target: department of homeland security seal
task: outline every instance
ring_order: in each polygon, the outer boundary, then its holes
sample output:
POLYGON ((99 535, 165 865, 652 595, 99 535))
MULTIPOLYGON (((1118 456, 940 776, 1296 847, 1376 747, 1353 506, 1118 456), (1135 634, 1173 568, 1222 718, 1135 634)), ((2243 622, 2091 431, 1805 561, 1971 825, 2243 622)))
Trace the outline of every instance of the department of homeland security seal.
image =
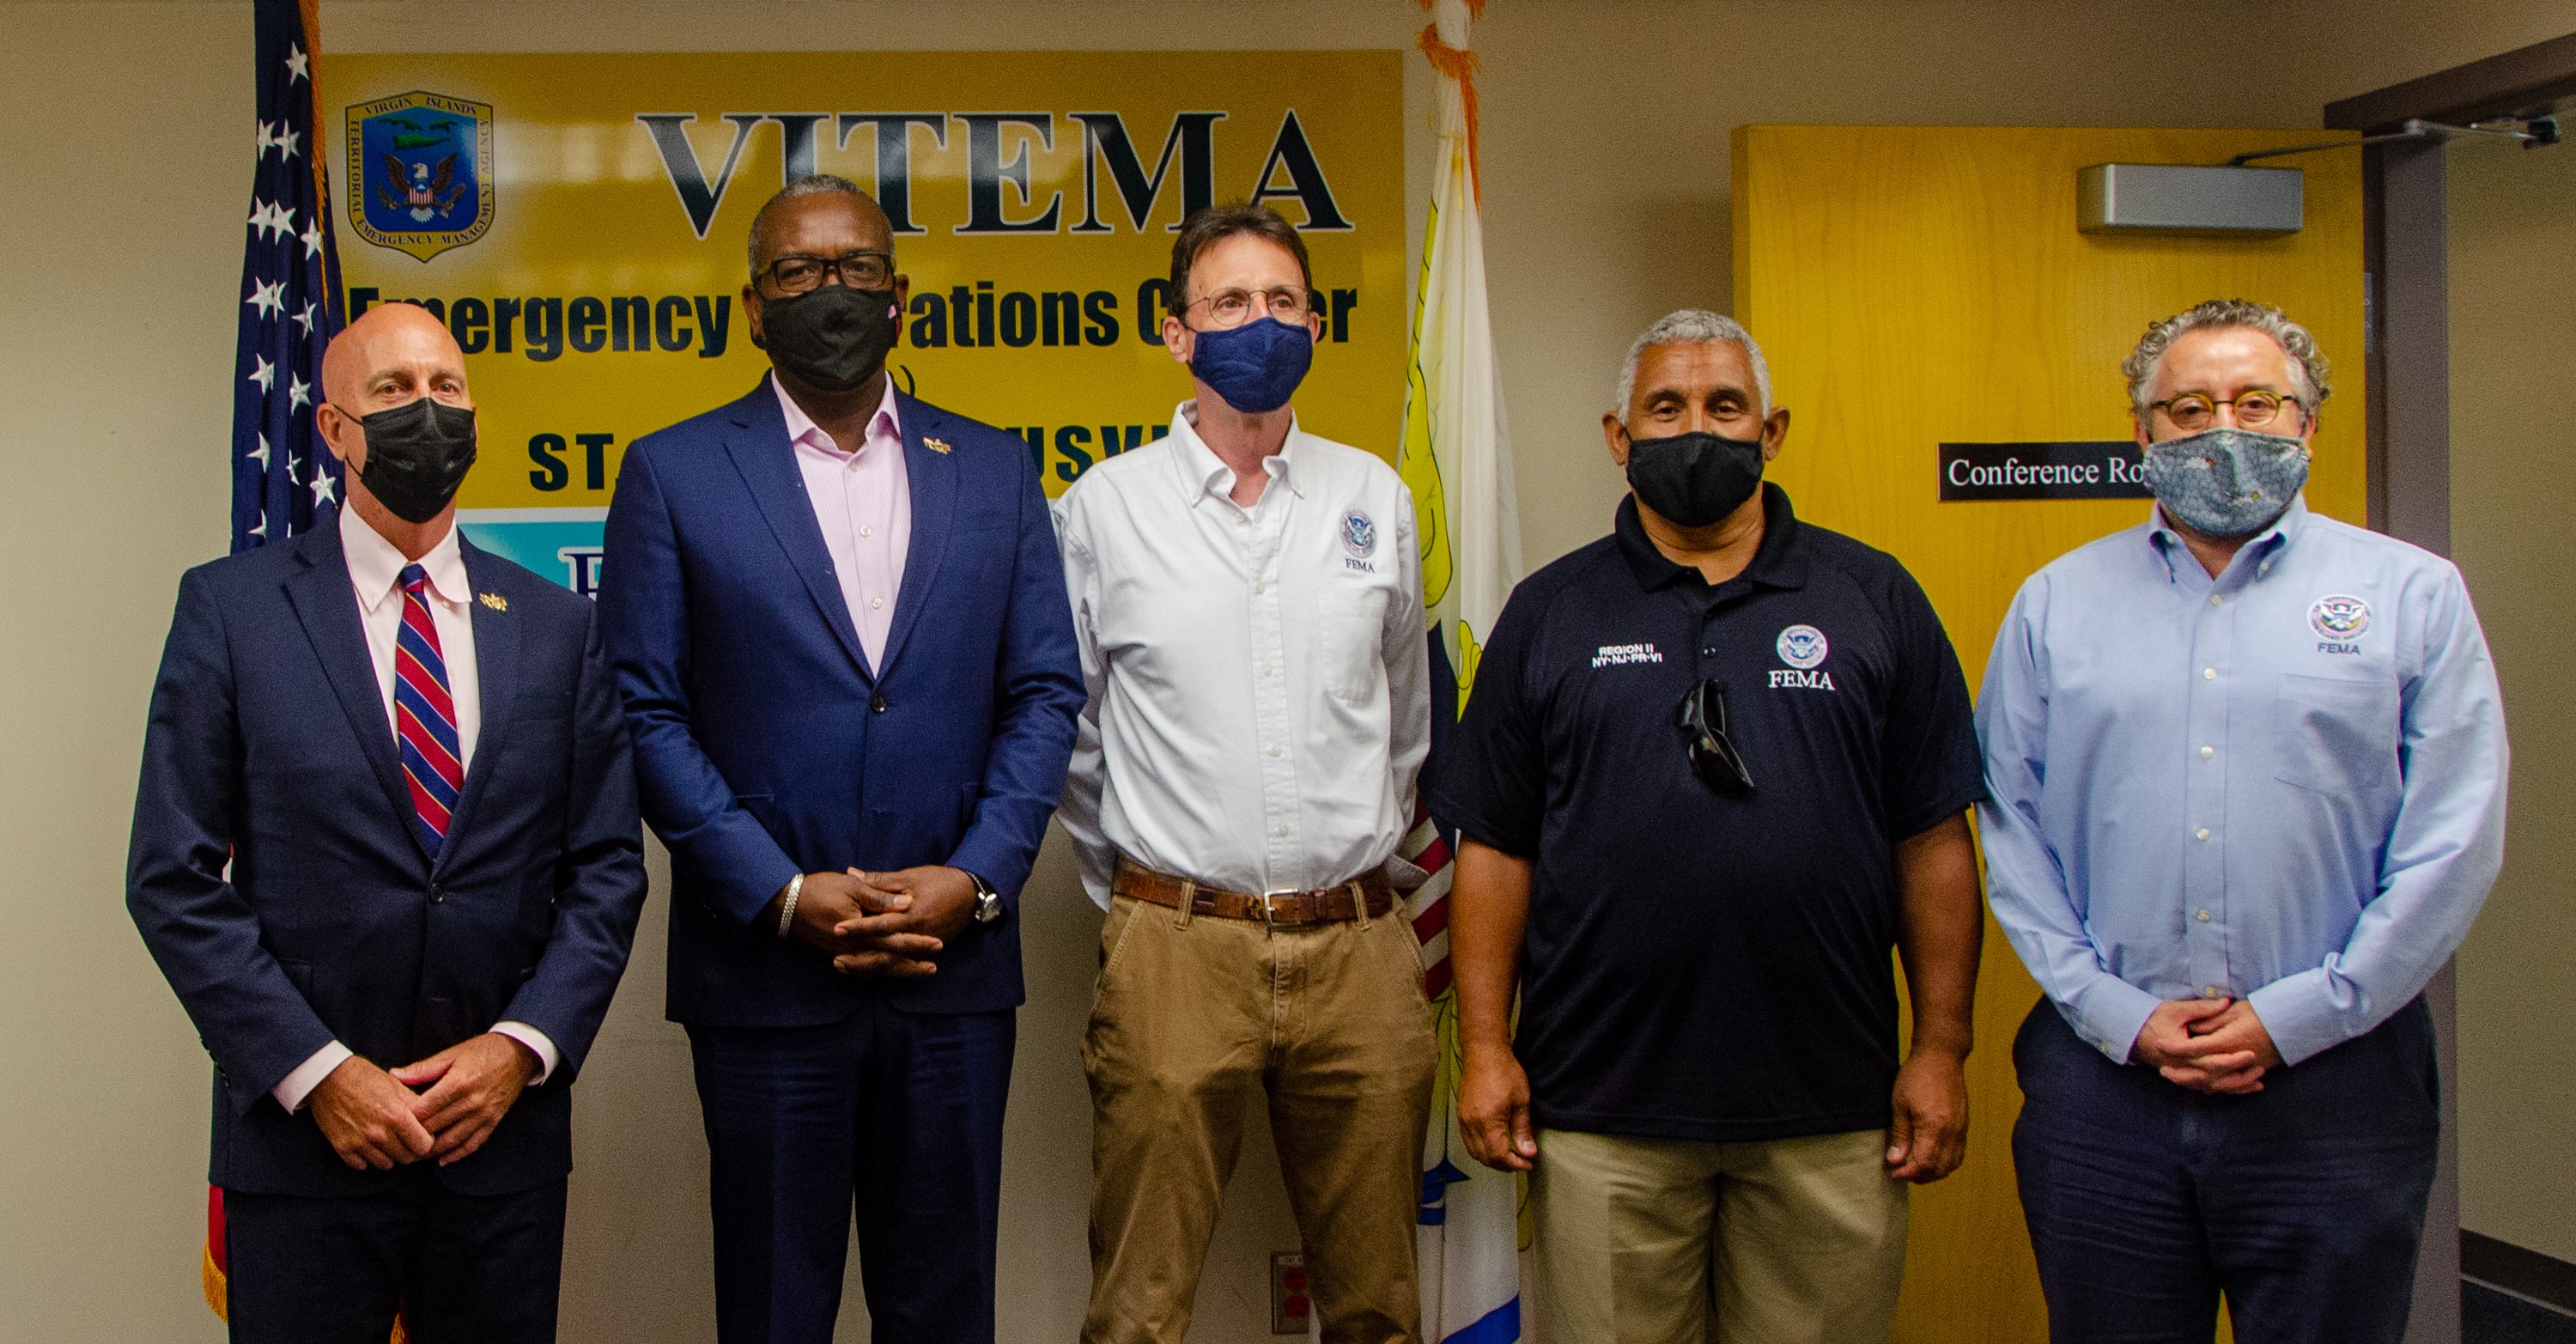
POLYGON ((404 252, 425 262, 440 252, 471 243, 487 233, 495 213, 492 106, 421 90, 348 107, 346 133, 350 217, 356 233, 374 245, 404 252))
POLYGON ((2330 641, 2348 642, 2357 638, 2369 628, 2370 608, 2364 600, 2356 596, 2338 594, 2321 597, 2309 608, 2308 619, 2311 627, 2320 637, 2330 641))
POLYGON ((1372 555, 1377 541, 1377 534, 1373 521, 1365 511, 1355 509, 1346 513, 1342 521, 1341 536, 1346 550, 1355 558, 1366 559, 1372 555))
POLYGON ((1828 639, 1820 630, 1808 624, 1794 624, 1782 630, 1776 640, 1775 649, 1780 659, 1791 667, 1803 670, 1815 668, 1825 660, 1829 651, 1828 639))

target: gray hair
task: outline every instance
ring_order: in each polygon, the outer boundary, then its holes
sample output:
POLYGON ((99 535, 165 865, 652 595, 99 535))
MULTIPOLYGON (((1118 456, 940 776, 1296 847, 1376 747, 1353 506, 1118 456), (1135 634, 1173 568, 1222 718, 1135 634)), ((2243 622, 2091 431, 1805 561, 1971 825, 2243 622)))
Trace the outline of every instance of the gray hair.
POLYGON ((2330 394, 2330 365, 2310 332, 2274 307, 2244 299, 2214 299, 2152 324, 2122 365, 2134 416, 2142 423, 2150 418, 2153 391, 2162 359, 2173 343, 2186 334, 2204 329, 2243 328, 2269 335, 2291 358, 2299 385, 2297 394, 2306 415, 2313 415, 2330 394))
POLYGON ((1610 412, 1624 421, 1633 392, 1635 379, 1643 351, 1651 345, 1731 342, 1739 345, 1745 353, 1754 377, 1763 416, 1772 410, 1772 388, 1767 362, 1758 344, 1742 325, 1730 317, 1702 309, 1680 309, 1659 318, 1637 337, 1626 353, 1610 412))
POLYGON ((747 244, 747 266, 756 278, 759 268, 759 242, 764 225, 774 212, 783 202, 820 195, 845 195, 867 201, 873 200, 851 180, 835 174, 815 173, 797 177, 789 181, 762 205, 751 223, 747 244))

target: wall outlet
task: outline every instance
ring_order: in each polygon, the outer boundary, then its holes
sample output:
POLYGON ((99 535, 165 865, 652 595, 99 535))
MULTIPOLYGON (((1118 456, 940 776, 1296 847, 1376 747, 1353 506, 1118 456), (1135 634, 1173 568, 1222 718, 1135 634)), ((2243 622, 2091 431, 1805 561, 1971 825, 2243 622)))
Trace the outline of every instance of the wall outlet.
POLYGON ((1297 1252, 1274 1252, 1270 1258, 1271 1331, 1275 1335, 1308 1335, 1310 1327, 1311 1306, 1302 1254, 1297 1252))

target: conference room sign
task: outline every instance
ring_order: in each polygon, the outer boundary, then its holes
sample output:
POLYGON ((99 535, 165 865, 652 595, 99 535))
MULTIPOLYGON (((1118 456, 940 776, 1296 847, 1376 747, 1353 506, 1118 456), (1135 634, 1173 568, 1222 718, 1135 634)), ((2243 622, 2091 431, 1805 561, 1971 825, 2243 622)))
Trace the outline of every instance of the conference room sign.
POLYGON ((1191 207, 1258 199, 1301 228, 1324 301, 1325 335, 1296 407, 1306 429, 1390 456, 1401 424, 1406 333, 1400 52, 1279 52, 536 54, 332 54, 322 74, 348 311, 402 299, 424 304, 458 337, 479 409, 480 458, 459 499, 468 537, 580 592, 596 591, 602 524, 625 446, 639 436, 744 395, 768 368, 741 312, 749 223, 762 202, 791 176, 820 170, 851 178, 886 207, 912 295, 889 367, 906 391, 1022 436, 1052 496, 1097 462, 1160 437, 1190 384, 1158 337, 1174 228, 1191 207))

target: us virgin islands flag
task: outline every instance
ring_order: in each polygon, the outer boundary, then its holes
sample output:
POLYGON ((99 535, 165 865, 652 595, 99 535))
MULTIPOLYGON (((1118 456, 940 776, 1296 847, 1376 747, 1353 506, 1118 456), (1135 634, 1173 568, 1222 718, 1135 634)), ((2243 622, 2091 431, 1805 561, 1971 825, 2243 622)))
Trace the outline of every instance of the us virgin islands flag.
MULTIPOLYGON (((1477 176, 1477 110, 1468 29, 1484 0, 1424 0, 1435 16, 1418 43, 1439 74, 1437 149, 1398 468, 1416 498, 1435 693, 1432 753, 1437 759, 1472 682, 1479 652, 1521 571, 1517 509, 1489 317, 1477 176)), ((1424 1181, 1417 1239, 1425 1339, 1446 1344, 1497 1344, 1522 1339, 1520 1179, 1482 1167, 1468 1157, 1457 1128, 1454 1099, 1461 1061, 1447 934, 1454 832, 1425 816, 1404 849, 1430 876, 1408 905, 1424 949, 1426 986, 1437 1011, 1441 1058, 1423 1159, 1424 1181)))

